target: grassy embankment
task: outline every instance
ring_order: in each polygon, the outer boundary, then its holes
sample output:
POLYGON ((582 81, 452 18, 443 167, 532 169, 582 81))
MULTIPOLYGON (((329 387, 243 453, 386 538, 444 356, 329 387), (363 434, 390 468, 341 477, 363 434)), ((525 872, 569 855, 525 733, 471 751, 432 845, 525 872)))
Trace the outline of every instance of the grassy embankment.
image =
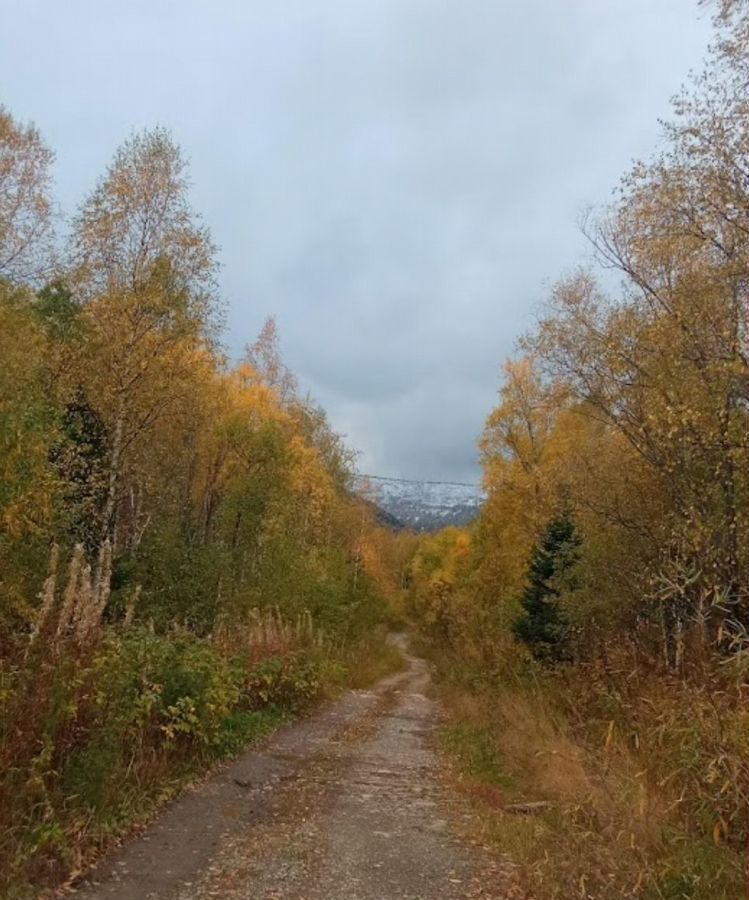
POLYGON ((465 669, 441 653, 439 688, 450 716, 442 740, 459 785, 475 799, 483 837, 514 861, 527 896, 540 900, 631 896, 651 900, 737 900, 745 895, 745 865, 747 790, 749 767, 749 714, 744 687, 724 669, 709 688, 686 680, 647 678, 636 673, 569 668, 547 674, 534 668, 492 679, 465 678, 465 669), (508 811, 509 806, 528 803, 548 802, 548 808, 529 814, 508 811))

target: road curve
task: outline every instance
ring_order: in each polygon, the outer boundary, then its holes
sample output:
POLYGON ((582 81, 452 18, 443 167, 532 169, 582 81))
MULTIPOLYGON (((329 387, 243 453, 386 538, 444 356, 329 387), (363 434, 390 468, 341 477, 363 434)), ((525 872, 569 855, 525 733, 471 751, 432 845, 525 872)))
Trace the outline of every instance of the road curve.
POLYGON ((219 897, 228 900, 460 900, 467 897, 506 900, 510 896, 508 867, 458 836, 471 812, 442 783, 434 739, 439 722, 437 706, 427 695, 430 674, 426 662, 409 655, 399 637, 409 668, 368 691, 353 691, 309 719, 283 729, 259 747, 248 752, 170 806, 149 829, 106 859, 74 893, 78 900, 201 900, 219 897))

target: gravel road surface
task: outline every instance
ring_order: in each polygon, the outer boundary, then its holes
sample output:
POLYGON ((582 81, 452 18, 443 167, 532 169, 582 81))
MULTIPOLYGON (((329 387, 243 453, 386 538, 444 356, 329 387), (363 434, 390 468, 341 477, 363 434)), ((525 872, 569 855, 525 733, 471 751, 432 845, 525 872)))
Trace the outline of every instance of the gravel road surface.
POLYGON ((409 667, 368 691, 353 691, 308 719, 281 730, 262 745, 248 752, 173 803, 150 828, 107 858, 73 894, 80 900, 205 900, 218 897, 233 900, 449 900, 480 898, 508 899, 512 895, 510 866, 460 836, 470 832, 471 809, 445 784, 435 744, 440 712, 429 694, 429 668, 425 662, 408 654, 404 637, 398 637, 409 667))

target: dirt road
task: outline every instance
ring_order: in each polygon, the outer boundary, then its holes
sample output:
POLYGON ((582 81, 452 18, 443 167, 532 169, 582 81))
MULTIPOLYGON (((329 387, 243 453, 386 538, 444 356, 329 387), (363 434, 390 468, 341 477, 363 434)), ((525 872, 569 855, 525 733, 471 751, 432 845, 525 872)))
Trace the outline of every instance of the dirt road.
POLYGON ((507 897, 508 868, 457 837, 470 813, 444 785, 434 744, 439 711, 426 693, 429 683, 428 664, 407 654, 408 670, 381 683, 372 691, 353 691, 312 718, 282 730, 260 748, 247 753, 174 804, 143 835, 129 842, 96 870, 74 895, 80 900, 203 900, 216 897, 232 900, 430 900, 507 897))

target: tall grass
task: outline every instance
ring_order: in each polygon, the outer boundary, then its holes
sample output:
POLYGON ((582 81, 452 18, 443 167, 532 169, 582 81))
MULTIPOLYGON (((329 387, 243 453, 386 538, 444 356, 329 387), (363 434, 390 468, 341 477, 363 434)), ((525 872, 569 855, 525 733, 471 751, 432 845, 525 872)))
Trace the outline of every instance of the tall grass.
POLYGON ((451 716, 444 740, 461 784, 480 806, 484 835, 516 861, 527 895, 538 900, 566 900, 621 897, 654 900, 737 900, 745 896, 746 849, 749 838, 749 713, 744 677, 736 677, 739 659, 728 665, 716 663, 708 676, 679 679, 625 665, 626 655, 612 649, 606 666, 566 666, 549 671, 516 660, 498 677, 473 670, 468 680, 464 654, 451 654, 440 652, 441 688, 451 716), (550 804, 538 814, 524 815, 511 811, 519 804, 540 801, 550 804))

